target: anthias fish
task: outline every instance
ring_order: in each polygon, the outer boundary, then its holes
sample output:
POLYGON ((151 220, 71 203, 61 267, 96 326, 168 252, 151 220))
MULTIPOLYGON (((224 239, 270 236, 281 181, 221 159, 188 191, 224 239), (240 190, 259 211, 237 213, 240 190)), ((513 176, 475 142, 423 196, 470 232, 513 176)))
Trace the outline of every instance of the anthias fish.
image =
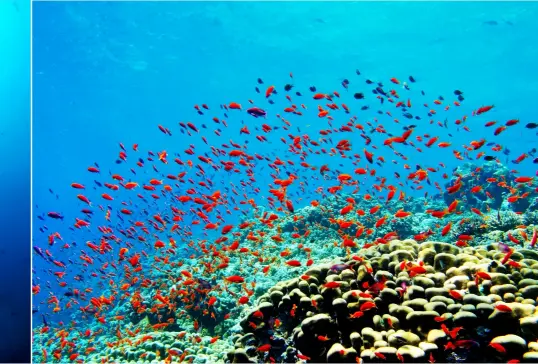
MULTIPOLYGON (((176 339, 203 345, 218 345, 229 336, 219 333, 202 342, 202 333, 213 332, 216 325, 222 325, 219 332, 227 332, 226 320, 234 320, 267 290, 267 277, 290 275, 301 280, 300 287, 317 281, 316 270, 307 270, 329 251, 344 259, 327 265, 334 279, 319 283, 323 294, 330 295, 349 286, 336 275, 352 271, 370 278, 351 293, 359 303, 348 319, 355 323, 379 309, 374 300, 385 288, 385 277, 374 276, 372 262, 354 252, 373 246, 389 246, 394 239, 412 238, 421 243, 435 237, 463 248, 475 242, 475 233, 495 220, 502 223, 499 207, 501 203, 521 214, 537 195, 538 179, 531 171, 536 150, 521 144, 514 155, 501 142, 516 139, 537 124, 515 118, 498 119, 500 104, 466 105, 460 89, 433 98, 418 87, 421 79, 403 75, 372 81, 359 72, 337 81, 332 88, 299 81, 291 73, 285 82, 257 79, 252 97, 195 104, 190 120, 160 120, 153 130, 163 143, 141 140, 121 143, 108 164, 81 165, 61 198, 74 206, 57 205, 36 215, 40 220, 33 249, 36 268, 32 291, 38 311, 43 313, 43 323, 36 328, 40 335, 51 334, 37 360, 88 361, 94 352, 130 344, 133 348, 151 339, 152 332, 178 332, 176 339), (420 215, 430 222, 427 228, 419 227, 409 236, 401 236, 400 226, 420 215), (482 178, 486 163, 494 168, 514 168, 508 174, 482 178), (114 339, 108 342, 98 339, 105 334, 114 339), (145 329, 134 325, 144 319, 145 329), (320 241, 320 231, 328 238, 320 241), (468 163, 473 167, 456 168, 468 163)), ((536 246, 537 232, 527 237, 524 228, 517 228, 498 244, 499 264, 519 270, 521 263, 513 256, 516 246, 536 246)), ((461 338, 460 327, 453 327, 443 315, 436 319, 449 339, 444 350, 460 350, 478 345, 475 341, 461 338)), ((422 261, 404 261, 397 267, 411 278, 397 287, 399 297, 405 296, 411 281, 429 274, 422 261)), ((254 331, 269 324, 273 332, 288 323, 259 310, 244 326, 254 331)), ((270 360, 281 348, 269 338, 252 350, 270 360)), ((189 353, 172 348, 155 354, 156 359, 182 362, 189 353)), ((329 332, 315 332, 320 345, 335 342, 329 332)), ((453 301, 465 301, 465 289, 453 289, 448 293, 453 301)), ((289 318, 302 314, 300 304, 284 306, 289 318)), ((493 278, 480 270, 473 277, 477 283, 493 278)), ((504 346, 490 343, 490 349, 502 354, 504 346)), ((496 311, 512 312, 509 306, 497 305, 496 311)), ((375 351, 378 361, 389 357, 375 351)), ((389 318, 383 325, 393 326, 389 318)))

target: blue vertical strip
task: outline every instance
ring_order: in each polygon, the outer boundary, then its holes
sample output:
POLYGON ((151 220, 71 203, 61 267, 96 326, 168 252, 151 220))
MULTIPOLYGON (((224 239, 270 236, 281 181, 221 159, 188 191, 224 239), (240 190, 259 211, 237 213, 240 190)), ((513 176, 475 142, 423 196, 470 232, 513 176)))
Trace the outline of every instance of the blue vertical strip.
POLYGON ((30 285, 30 127, 30 2, 26 0, 6 0, 0 2, 0 181, 0 358, 0 362, 30 362, 31 347, 30 334, 31 301, 30 285))

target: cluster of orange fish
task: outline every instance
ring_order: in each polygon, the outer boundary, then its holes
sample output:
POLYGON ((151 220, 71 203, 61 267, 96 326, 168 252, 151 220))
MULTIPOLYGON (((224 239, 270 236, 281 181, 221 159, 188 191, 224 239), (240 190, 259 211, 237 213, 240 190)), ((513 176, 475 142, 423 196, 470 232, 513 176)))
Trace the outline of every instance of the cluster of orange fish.
MULTIPOLYGON (((54 313, 77 306, 84 318, 94 316, 108 331, 106 317, 124 317, 116 312, 127 308, 139 314, 154 314, 166 321, 152 325, 149 330, 165 329, 176 322, 174 317, 166 319, 162 311, 176 311, 193 316, 195 332, 199 329, 197 319, 209 317, 215 321, 230 318, 218 298, 224 295, 235 297, 239 305, 247 304, 254 294, 255 278, 258 273, 268 275, 273 267, 298 267, 313 265, 320 244, 308 239, 312 229, 335 230, 343 243, 333 242, 349 256, 356 249, 374 244, 385 244, 399 235, 397 231, 385 231, 391 221, 411 217, 412 213, 396 206, 410 202, 409 189, 417 191, 427 187, 445 163, 426 167, 419 166, 403 180, 395 169, 410 170, 408 159, 398 148, 412 148, 418 153, 437 144, 440 153, 454 144, 431 134, 436 124, 444 134, 448 123, 437 120, 439 112, 461 107, 460 100, 447 103, 441 97, 423 105, 427 118, 409 113, 415 109, 410 97, 404 102, 399 93, 411 92, 408 84, 392 77, 390 87, 367 80, 366 84, 375 86, 373 100, 387 109, 367 117, 351 116, 353 107, 336 101, 343 96, 339 92, 321 93, 310 87, 319 120, 326 120, 328 127, 318 125, 317 132, 301 133, 299 128, 307 128, 300 118, 310 112, 303 102, 299 107, 292 100, 303 95, 285 95, 283 112, 293 117, 293 122, 280 114, 270 115, 260 107, 253 106, 245 111, 254 118, 248 126, 230 126, 226 120, 237 117, 227 112, 244 113, 243 107, 235 101, 221 106, 222 116, 211 118, 219 127, 213 131, 217 138, 225 135, 219 126, 240 131, 238 135, 251 135, 249 128, 259 133, 256 137, 259 143, 268 143, 272 132, 285 145, 286 150, 277 149, 275 154, 253 151, 251 144, 233 142, 210 145, 205 123, 201 128, 194 122, 180 123, 180 132, 191 137, 200 136, 210 152, 199 152, 201 146, 191 144, 184 152, 188 156, 197 156, 195 161, 177 156, 170 164, 167 151, 149 152, 149 157, 137 159, 131 179, 116 173, 99 186, 104 205, 81 193, 75 196, 85 204, 102 210, 106 224, 93 229, 93 210, 83 209, 86 218, 75 218, 74 231, 91 230, 94 242, 87 242, 90 252, 81 251, 78 265, 63 263, 56 245, 63 240, 58 231, 48 236, 48 248, 42 250, 42 258, 63 270, 54 274, 60 287, 69 287, 70 295, 50 294, 45 303, 54 306, 54 313), (320 209, 329 224, 305 220, 295 212, 298 205, 309 198, 311 207, 320 209), (378 171, 387 162, 381 148, 404 161, 393 160, 392 176, 379 176, 378 171), (76 272, 88 278, 100 278, 97 286, 109 296, 89 297, 92 291, 76 272), (329 164, 316 161, 338 156, 355 174, 342 172, 336 162, 329 164), (403 133, 388 133, 396 126, 403 125, 405 120, 418 120, 420 125, 405 125, 403 133), (328 196, 333 196, 346 204, 333 214, 328 196), (205 167, 229 179, 228 183, 211 178, 205 167), (135 168, 158 175, 147 180, 137 174, 135 168), (283 234, 282 225, 288 222, 294 223, 293 233, 283 234), (380 203, 366 211, 362 206, 361 201, 380 203), (352 137, 332 141, 343 133, 358 133, 352 137), (257 212, 260 206, 272 209, 275 213, 257 212), (235 221, 240 213, 249 216, 244 222, 235 221), (365 193, 359 194, 362 183, 368 179, 365 193), (75 278, 76 284, 66 282, 65 275, 75 278), (270 176, 265 186, 260 182, 267 176, 266 165, 270 176), (204 239, 193 239, 194 234, 204 234, 204 239), (299 134, 292 134, 292 126, 297 126, 299 134), (428 130, 422 135, 416 135, 421 128, 428 130), (150 295, 149 305, 141 297, 150 295), (363 153, 354 152, 358 144, 363 153), (381 121, 393 124, 385 128, 381 121), (403 118, 393 116, 398 111, 403 118), (135 192, 139 202, 133 202, 135 192), (115 208, 105 203, 117 203, 115 208), (313 188, 308 183, 320 185, 313 188)), ((512 203, 536 195, 535 178, 519 175, 513 180, 491 178, 486 181, 509 191, 507 201, 512 203)), ((487 140, 483 138, 452 152, 457 160, 482 161, 487 140)), ((467 187, 460 175, 452 185, 445 187, 434 181, 437 193, 461 196, 467 187)), ((442 210, 425 209, 426 213, 439 219, 464 212, 458 208, 461 197, 442 210)), ((72 341, 55 351, 55 357, 67 351, 70 360, 77 360, 76 344, 72 341)), ((403 266, 412 276, 426 272, 420 263, 405 262, 403 266)), ((278 94, 276 86, 268 86, 262 100, 274 104, 278 94)), ((124 164, 130 161, 131 153, 120 143, 119 161, 124 164)), ((471 113, 477 118, 491 111, 494 106, 483 106, 471 113)), ((519 123, 513 118, 495 131, 494 136, 519 123)), ((453 226, 451 220, 444 227, 438 226, 438 234, 446 237, 453 226)), ((213 111, 207 104, 194 106, 200 116, 213 111)), ((452 123, 469 131, 467 115, 452 123)), ((458 245, 465 245, 473 236, 461 235, 454 237, 458 245)), ((413 236, 420 241, 436 233, 431 230, 413 236)), ((485 194, 486 186, 473 186, 472 194, 485 194)), ((159 131, 171 137, 174 129, 158 125, 159 131)), ((51 219, 64 219, 60 212, 48 212, 51 219)), ((496 154, 504 148, 493 142, 491 152, 496 154)), ((89 166, 88 171, 96 175, 102 173, 97 166, 89 166)), ((75 190, 88 190, 84 184, 72 183, 75 190)), ((533 247, 536 242, 536 229, 532 238, 524 237, 533 247)), ((473 207, 472 212, 482 218, 485 212, 473 207)), ((32 288, 35 296, 42 292, 38 283, 32 288)), ((338 282, 328 282, 324 287, 336 289, 338 282)), ((369 106, 363 105, 357 113, 368 113, 369 106)), ((504 263, 515 264, 507 255, 513 250, 508 250, 504 263)), ((356 314, 372 308, 365 303, 356 314)), ((61 250, 73 249, 68 243, 62 243, 61 250)), ((136 143, 132 148, 134 154, 140 151, 136 143)), ((510 238, 511 243, 522 244, 520 240, 510 238)), ((469 344, 455 341, 456 347, 469 344)), ((342 83, 347 91, 350 81, 342 83)), ((515 164, 522 162, 526 157, 515 160, 515 164)), ((56 334, 67 332, 63 327, 56 334)), ((441 178, 449 180, 445 172, 441 178)), ((263 346, 258 351, 269 350, 263 346)))

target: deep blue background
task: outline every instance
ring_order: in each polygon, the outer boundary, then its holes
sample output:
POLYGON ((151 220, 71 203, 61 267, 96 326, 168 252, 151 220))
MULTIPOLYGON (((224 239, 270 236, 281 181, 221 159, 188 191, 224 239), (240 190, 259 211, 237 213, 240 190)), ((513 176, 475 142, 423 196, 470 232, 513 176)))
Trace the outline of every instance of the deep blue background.
MULTIPOLYGON (((34 244, 47 249, 46 235, 36 230, 46 224, 49 228, 48 234, 58 230, 67 242, 77 241, 81 245, 93 237, 85 230, 72 233, 67 230, 85 204, 77 200, 70 183, 77 182, 93 187, 94 176, 85 170, 96 161, 102 170, 101 182, 110 181, 109 171, 131 177, 129 169, 134 163, 130 145, 139 142, 141 150, 180 152, 188 148, 188 143, 196 143, 197 152, 206 148, 199 138, 182 139, 177 123, 182 120, 208 124, 213 131, 212 116, 222 117, 217 105, 236 101, 245 105, 251 97, 273 115, 282 111, 282 103, 272 106, 253 91, 257 78, 280 87, 289 81, 289 71, 303 91, 312 83, 325 93, 341 89, 340 83, 345 77, 351 80, 351 88, 360 87, 354 69, 360 69, 366 77, 387 82, 390 77, 406 78, 414 74, 419 89, 427 90, 430 102, 439 95, 452 96, 453 89, 462 89, 466 96, 466 111, 454 110, 447 114, 452 121, 480 106, 494 104, 498 106, 487 116, 502 122, 517 116, 523 120, 521 124, 496 138, 479 123, 468 122, 475 134, 461 132, 462 140, 453 140, 455 148, 484 136, 511 149, 513 159, 536 145, 536 137, 522 126, 534 120, 538 83, 535 66, 538 62, 538 49, 530 34, 538 34, 538 3, 429 3, 362 3, 292 2, 264 3, 116 2, 74 3, 34 3, 34 194, 35 216, 54 210, 66 215, 64 222, 47 219, 45 223, 36 220, 34 244), (122 141, 129 149, 129 166, 114 164, 122 141), (213 108, 204 118, 197 115, 192 105, 208 103, 213 108), (157 123, 169 127, 175 134, 171 139, 158 131, 157 123)), ((443 159, 431 149, 426 153, 408 152, 411 161, 433 166, 442 161, 451 169, 459 162, 451 156, 443 159)), ((243 113, 230 112, 229 125, 235 141, 241 140, 237 132, 243 119, 252 129, 261 122, 243 113)), ((249 152, 264 154, 281 146, 279 132, 267 136, 275 143, 250 143, 249 152)), ((292 120, 306 131, 327 126, 311 110, 312 117, 292 120)), ((51 249, 57 258, 65 260, 78 252, 73 249, 61 250, 59 243, 51 249)), ((51 266, 37 256, 35 265, 44 281, 53 277, 40 273, 51 266)), ((519 167, 523 174, 536 172, 529 160, 519 167)), ((231 138, 217 138, 209 131, 207 140, 220 144, 231 138)), ((101 202, 100 192, 84 191, 92 200, 101 202)), ((329 156, 321 156, 314 164, 335 163, 329 156)), ((48 295, 43 285, 40 301, 48 295)), ((361 113, 360 121, 373 117, 361 113)), ((433 127, 431 133, 447 133, 433 127)), ((54 285, 55 295, 64 292, 54 285)), ((402 129, 391 122, 386 127, 402 129)))
POLYGON ((0 169, 0 264, 2 276, 0 280, 0 362, 29 362, 30 357, 30 181, 30 1, 6 1, 0 1, 0 156, 2 161, 0 169))

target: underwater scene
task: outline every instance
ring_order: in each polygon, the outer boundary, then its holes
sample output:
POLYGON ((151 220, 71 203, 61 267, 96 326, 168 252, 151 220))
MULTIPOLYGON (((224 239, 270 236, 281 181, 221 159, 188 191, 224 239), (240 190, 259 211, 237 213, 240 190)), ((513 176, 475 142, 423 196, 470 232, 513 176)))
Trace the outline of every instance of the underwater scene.
POLYGON ((535 107, 538 94, 538 22, 538 3, 385 2, 33 2, 33 125, 32 358, 34 362, 90 363, 245 363, 249 362, 454 363, 465 362, 498 363, 538 362, 538 121, 535 107))

